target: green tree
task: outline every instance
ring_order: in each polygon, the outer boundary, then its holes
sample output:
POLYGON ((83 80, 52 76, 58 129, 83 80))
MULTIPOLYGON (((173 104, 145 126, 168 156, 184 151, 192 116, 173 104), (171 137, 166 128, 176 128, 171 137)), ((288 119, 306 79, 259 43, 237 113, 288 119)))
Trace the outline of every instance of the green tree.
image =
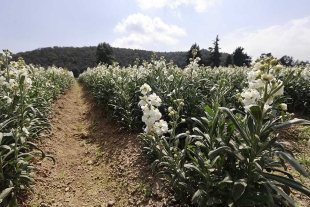
POLYGON ((210 53, 211 51, 210 56, 210 58, 209 58, 211 66, 214 67, 219 67, 221 60, 220 61, 221 53, 219 51, 220 47, 219 49, 219 42, 218 44, 219 40, 218 36, 217 34, 216 39, 213 43, 214 47, 209 47, 210 53))
POLYGON ((186 60, 187 66, 190 62, 190 58, 193 58, 193 53, 192 53, 195 48, 197 52, 197 54, 196 52, 195 58, 197 57, 201 58, 201 52, 199 46, 199 44, 198 46, 195 42, 191 47, 189 51, 187 52, 186 56, 186 60))
POLYGON ((102 42, 104 43, 99 43, 96 50, 96 59, 97 63, 105 63, 110 65, 114 63, 113 62, 117 61, 116 60, 114 54, 114 52, 110 45, 108 43, 102 42))
POLYGON ((224 66, 228 67, 229 65, 233 65, 233 60, 232 55, 229 54, 226 58, 224 65, 224 66))
POLYGON ((282 65, 287 66, 293 66, 294 64, 294 62, 293 57, 285 55, 283 56, 278 60, 280 61, 282 65))
POLYGON ((267 57, 271 58, 273 58, 275 57, 271 54, 273 53, 263 53, 260 55, 260 59, 269 58, 267 57))
POLYGON ((243 66, 244 64, 248 67, 250 67, 251 61, 252 61, 250 56, 248 56, 244 51, 243 53, 244 48, 240 47, 237 47, 233 53, 233 64, 237 66, 243 66))

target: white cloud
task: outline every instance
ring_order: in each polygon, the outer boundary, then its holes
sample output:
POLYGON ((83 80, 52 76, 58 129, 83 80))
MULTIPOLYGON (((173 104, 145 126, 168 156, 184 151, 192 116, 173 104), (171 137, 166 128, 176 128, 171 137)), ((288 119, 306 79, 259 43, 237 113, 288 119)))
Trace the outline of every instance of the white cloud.
POLYGON ((182 28, 175 25, 169 25, 163 22, 160 18, 156 17, 153 19, 148 16, 138 13, 136 14, 132 14, 124 20, 116 25, 114 29, 115 33, 123 34, 127 35, 124 37, 118 38, 113 41, 111 45, 115 47, 123 47, 130 48, 143 49, 147 45, 155 45, 160 44, 175 45, 180 41, 176 37, 186 36, 186 31, 182 28))
POLYGON ((205 12, 208 8, 213 6, 216 4, 221 2, 221 0, 136 0, 137 3, 140 8, 144 10, 155 8, 157 9, 158 8, 168 7, 171 9, 175 9, 181 5, 193 5, 196 11, 200 13, 205 12))
POLYGON ((233 32, 221 38, 221 46, 223 51, 231 53, 239 46, 244 47, 246 52, 254 58, 259 57, 261 53, 266 53, 271 52, 274 56, 279 58, 285 55, 293 56, 294 59, 305 60, 310 60, 310 16, 304 18, 292 20, 285 24, 281 25, 276 25, 266 28, 255 31, 247 31, 247 29, 240 29, 233 32))

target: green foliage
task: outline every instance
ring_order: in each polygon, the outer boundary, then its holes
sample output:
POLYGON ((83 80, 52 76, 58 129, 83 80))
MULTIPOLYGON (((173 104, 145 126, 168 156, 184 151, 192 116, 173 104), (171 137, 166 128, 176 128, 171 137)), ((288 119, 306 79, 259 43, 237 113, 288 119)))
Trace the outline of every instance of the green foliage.
POLYGON ((284 55, 285 56, 283 56, 278 60, 280 61, 282 65, 287 66, 293 66, 294 62, 293 57, 284 55))
POLYGON ((224 66, 227 67, 234 64, 233 63, 232 55, 228 55, 225 61, 224 66))
POLYGON ((0 202, 1 206, 17 206, 17 197, 20 192, 28 190, 29 186, 34 180, 31 175, 32 166, 30 161, 39 153, 41 154, 41 159, 48 157, 55 159, 51 156, 46 154, 35 144, 31 141, 45 136, 41 132, 48 133, 51 127, 51 124, 47 117, 51 112, 50 105, 51 100, 63 93, 66 88, 70 87, 74 80, 73 74, 62 69, 54 68, 50 68, 46 70, 42 68, 36 68, 31 65, 26 65, 22 59, 17 62, 8 62, 11 58, 11 54, 8 50, 4 50, 4 54, 0 53, 0 64, 1 68, 0 73, 0 193, 0 202))
MULTIPOLYGON (((19 57, 22 57, 26 63, 31 64, 40 65, 46 68, 49 66, 54 65, 57 67, 61 67, 66 68, 74 73, 74 76, 77 77, 84 71, 88 68, 94 67, 97 65, 96 60, 96 46, 84 47, 59 47, 55 46, 55 47, 40 48, 32 51, 22 52, 12 55, 14 61, 17 61, 19 57)), ((137 59, 144 60, 150 62, 154 52, 150 51, 134 49, 118 48, 113 48, 114 53, 116 60, 121 67, 125 66, 134 65, 137 59)), ((172 61, 178 66, 183 68, 187 65, 186 60, 186 52, 156 52, 158 57, 164 56, 168 62, 172 61)), ((209 55, 209 51, 205 49, 201 49, 202 58, 201 63, 207 65, 206 61, 209 55)), ((227 53, 222 53, 221 65, 223 65, 227 53)))
POLYGON ((163 106, 158 110, 164 110, 173 104, 173 100, 183 98, 186 106, 183 110, 184 117, 200 116, 203 112, 205 103, 209 96, 210 91, 214 85, 223 79, 226 79, 225 84, 232 86, 225 99, 227 102, 236 103, 236 107, 240 105, 234 96, 235 90, 241 90, 242 84, 239 83, 246 77, 242 68, 236 68, 228 71, 223 68, 219 68, 213 71, 210 67, 199 67, 197 60, 194 61, 183 70, 170 63, 167 64, 163 58, 159 60, 153 59, 151 63, 143 62, 141 66, 136 65, 132 67, 122 68, 117 65, 110 66, 106 65, 101 65, 95 68, 86 71, 78 78, 91 89, 92 93, 102 107, 107 109, 108 114, 122 126, 127 128, 140 130, 142 126, 141 118, 142 114, 138 106, 139 98, 138 88, 146 82, 152 87, 155 93, 160 95, 169 94, 169 96, 162 96, 163 106))
POLYGON ((247 54, 243 52, 244 48, 240 47, 237 47, 233 53, 233 64, 240 67, 240 66, 247 65, 245 66, 249 67, 251 63, 251 57, 247 55, 247 54))
POLYGON ((111 65, 116 60, 114 55, 114 51, 113 50, 109 44, 104 42, 105 43, 99 43, 96 50, 96 62, 99 63, 103 63, 111 65))
POLYGON ((297 119, 289 120, 291 114, 285 113, 286 107, 283 96, 288 90, 287 86, 299 79, 302 73, 305 79, 310 77, 308 73, 310 68, 286 68, 277 64, 277 60, 269 58, 258 60, 252 68, 220 68, 201 67, 195 58, 183 70, 171 64, 166 64, 162 57, 160 60, 153 59, 151 63, 144 62, 140 65, 124 68, 118 66, 101 65, 82 74, 79 79, 89 87, 96 98, 108 111, 111 116, 125 127, 133 129, 144 127, 144 131, 140 136, 143 142, 146 156, 153 159, 151 167, 159 171, 156 176, 163 181, 162 189, 173 189, 176 198, 181 201, 183 205, 204 206, 295 206, 294 200, 290 196, 292 188, 310 197, 310 190, 294 179, 294 175, 286 171, 288 164, 303 176, 309 176, 295 159, 293 153, 286 149, 283 143, 278 141, 278 131, 295 124, 310 124, 309 121, 297 119), (169 123, 169 130, 165 128, 169 123))

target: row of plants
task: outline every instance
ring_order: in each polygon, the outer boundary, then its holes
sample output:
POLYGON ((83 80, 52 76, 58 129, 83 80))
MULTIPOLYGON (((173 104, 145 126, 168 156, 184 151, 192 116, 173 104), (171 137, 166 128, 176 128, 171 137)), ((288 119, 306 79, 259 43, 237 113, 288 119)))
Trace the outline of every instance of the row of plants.
MULTIPOLYGON (((242 104, 236 96, 246 87, 248 81, 255 75, 250 68, 242 67, 223 67, 215 68, 199 66, 199 58, 193 59, 190 64, 183 69, 179 68, 171 62, 168 64, 162 56, 159 60, 155 55, 150 63, 143 61, 142 65, 137 65, 126 67, 121 67, 116 64, 113 65, 101 64, 94 68, 89 68, 79 76, 79 81, 83 82, 87 87, 91 90, 92 94, 105 111, 124 128, 131 129, 140 130, 144 123, 141 121, 142 113, 138 105, 140 95, 138 91, 139 87, 145 83, 147 83, 157 95, 161 97, 162 103, 160 110, 165 111, 162 115, 169 119, 167 108, 172 105, 174 100, 179 99, 184 99, 185 106, 182 110, 183 115, 187 117, 200 117, 204 112, 204 108, 207 104, 214 86, 223 85, 223 90, 227 90, 223 100, 226 106, 228 102, 232 108, 242 109, 242 104)), ((294 78, 286 83, 284 90, 288 111, 293 112, 301 112, 305 114, 310 113, 310 93, 308 89, 310 88, 310 66, 306 65, 297 67, 287 67, 278 64, 272 68, 278 71, 274 74, 276 78, 281 79, 285 78, 291 73, 294 78)))
POLYGON ((167 108, 171 105, 175 99, 183 98, 186 106, 183 109, 183 114, 188 117, 199 116, 203 113, 207 100, 214 85, 220 82, 230 86, 225 97, 226 102, 234 103, 237 106, 241 105, 235 97, 236 91, 240 91, 245 83, 243 83, 246 78, 246 72, 247 68, 220 68, 213 69, 209 67, 201 67, 198 65, 199 57, 194 60, 184 69, 179 68, 171 62, 168 64, 162 56, 158 61, 155 56, 150 64, 144 60, 142 65, 136 65, 128 67, 121 67, 116 64, 112 65, 99 64, 96 68, 90 68, 79 76, 79 81, 83 82, 91 91, 94 97, 106 112, 124 128, 140 130, 144 124, 141 120, 142 113, 138 105, 140 98, 139 87, 145 83, 148 83, 156 94, 162 98, 162 103, 160 110, 167 111, 162 115, 168 117, 167 108))
POLYGON ((111 66, 103 65, 87 70, 78 78, 90 88, 94 96, 105 110, 124 127, 132 129, 143 129, 142 138, 146 155, 153 159, 152 168, 158 171, 157 175, 164 183, 163 189, 172 189, 176 197, 185 206, 297 206, 291 196, 291 189, 299 191, 310 197, 310 192, 308 188, 293 178, 295 177, 286 170, 290 166, 303 176, 309 175, 295 159, 293 153, 287 149, 284 143, 278 141, 278 131, 295 124, 310 124, 308 120, 296 119, 291 119, 292 115, 287 112, 289 101, 292 110, 296 99, 288 99, 287 95, 302 101, 305 111, 307 110, 307 93, 300 97, 298 84, 308 90, 309 66, 305 66, 289 68, 278 64, 277 60, 268 58, 259 60, 250 68, 211 68, 198 66, 198 58, 194 59, 185 69, 178 68, 171 63, 166 64, 163 58, 148 63, 144 62, 141 66, 121 68, 116 65, 111 66))
POLYGON ((47 137, 52 126, 48 118, 52 112, 51 107, 52 101, 60 95, 74 83, 73 73, 61 68, 51 67, 46 69, 26 64, 21 58, 17 62, 13 61, 9 50, 4 50, 0 55, 0 206, 17 206, 18 196, 29 189, 29 184, 34 181, 31 175, 33 167, 30 160, 39 155, 42 159, 48 156, 54 160, 52 156, 46 154, 36 145, 34 141, 43 137, 47 137))

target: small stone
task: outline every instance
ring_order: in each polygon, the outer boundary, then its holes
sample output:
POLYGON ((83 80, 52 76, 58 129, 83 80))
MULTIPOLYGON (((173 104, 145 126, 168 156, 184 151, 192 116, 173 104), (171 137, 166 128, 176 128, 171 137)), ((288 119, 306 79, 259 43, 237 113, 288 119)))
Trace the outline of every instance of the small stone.
POLYGON ((86 132, 82 132, 81 134, 81 138, 84 139, 88 138, 88 134, 86 132))
POLYGON ((92 165, 93 163, 90 159, 87 163, 88 165, 92 165))
POLYGON ((68 187, 66 189, 65 187, 65 192, 67 192, 71 189, 68 187))
POLYGON ((108 207, 112 207, 115 203, 115 201, 109 201, 107 204, 108 207))

